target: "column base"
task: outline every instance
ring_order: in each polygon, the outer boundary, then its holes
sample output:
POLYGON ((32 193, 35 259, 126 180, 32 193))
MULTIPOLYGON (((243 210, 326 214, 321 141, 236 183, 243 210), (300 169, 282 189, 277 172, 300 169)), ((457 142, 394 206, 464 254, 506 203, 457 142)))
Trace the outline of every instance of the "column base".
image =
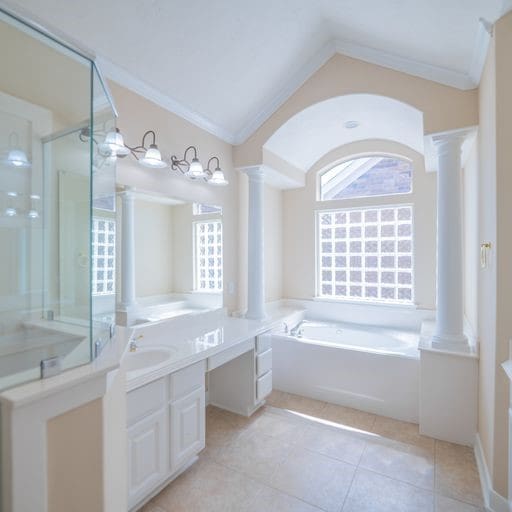
POLYGON ((244 316, 244 318, 252 320, 256 320, 261 321, 265 320, 269 318, 266 312, 253 312, 247 311, 244 316))
POLYGON ((452 335, 450 334, 434 334, 431 339, 431 347, 434 349, 450 351, 457 352, 473 352, 469 344, 467 336, 463 334, 452 335))

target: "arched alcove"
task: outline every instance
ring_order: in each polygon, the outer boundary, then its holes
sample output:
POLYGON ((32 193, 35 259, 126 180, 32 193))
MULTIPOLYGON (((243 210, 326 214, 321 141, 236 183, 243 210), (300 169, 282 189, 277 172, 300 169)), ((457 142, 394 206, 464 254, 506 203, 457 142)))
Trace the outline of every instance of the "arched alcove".
POLYGON ((421 154, 424 152, 423 139, 424 135, 423 124, 423 113, 410 105, 388 97, 369 94, 349 94, 325 100, 308 107, 289 119, 275 131, 263 146, 263 157, 276 157, 302 172, 306 172, 320 159, 335 148, 358 141, 376 139, 397 142, 421 154))

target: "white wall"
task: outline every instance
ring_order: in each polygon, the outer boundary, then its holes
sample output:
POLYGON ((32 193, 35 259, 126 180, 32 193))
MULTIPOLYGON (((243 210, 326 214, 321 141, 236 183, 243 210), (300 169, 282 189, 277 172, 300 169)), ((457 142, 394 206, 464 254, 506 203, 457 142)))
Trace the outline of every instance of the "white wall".
POLYGON ((287 298, 309 299, 315 296, 315 208, 345 208, 386 204, 414 203, 414 247, 415 255, 414 270, 415 300, 420 308, 434 308, 435 304, 436 218, 436 174, 425 172, 423 156, 399 144, 386 141, 363 141, 346 145, 330 153, 320 160, 307 174, 305 188, 283 192, 283 237, 284 241, 283 258, 283 295, 287 298), (413 163, 413 193, 390 198, 378 197, 322 202, 316 202, 316 185, 317 173, 332 164, 352 155, 367 154, 371 152, 400 155, 410 158, 413 163))
POLYGON ((480 262, 478 224, 478 181, 479 177, 478 146, 478 140, 476 136, 471 142, 471 144, 466 160, 463 164, 463 170, 462 174, 463 184, 463 225, 464 263, 464 310, 466 319, 474 335, 478 332, 478 277, 480 262))

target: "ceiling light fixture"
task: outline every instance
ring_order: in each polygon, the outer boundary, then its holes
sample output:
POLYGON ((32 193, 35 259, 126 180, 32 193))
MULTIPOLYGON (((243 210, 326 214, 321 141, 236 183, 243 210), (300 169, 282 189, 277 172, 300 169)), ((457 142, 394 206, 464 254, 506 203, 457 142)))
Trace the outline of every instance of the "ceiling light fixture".
POLYGON ((359 126, 359 122, 355 120, 349 120, 344 123, 345 128, 349 129, 353 129, 358 127, 359 126))

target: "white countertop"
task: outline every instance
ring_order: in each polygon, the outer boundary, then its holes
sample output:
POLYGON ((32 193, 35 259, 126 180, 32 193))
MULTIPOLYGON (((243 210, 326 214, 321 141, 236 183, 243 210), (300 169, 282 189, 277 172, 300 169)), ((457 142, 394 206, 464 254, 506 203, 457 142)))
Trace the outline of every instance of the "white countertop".
MULTIPOLYGON (((192 325, 183 325, 174 330, 172 322, 160 322, 143 326, 135 326, 133 333, 135 337, 141 334, 145 337, 137 342, 138 350, 142 351, 146 348, 152 348, 161 347, 170 349, 170 357, 163 362, 149 368, 127 372, 127 391, 134 389, 172 372, 209 357, 225 350, 273 328, 279 325, 289 316, 300 313, 297 309, 281 307, 272 310, 267 319, 259 321, 233 317, 221 316, 210 318, 203 323, 192 325)), ((125 358, 130 357, 130 353, 126 352, 125 358)))

